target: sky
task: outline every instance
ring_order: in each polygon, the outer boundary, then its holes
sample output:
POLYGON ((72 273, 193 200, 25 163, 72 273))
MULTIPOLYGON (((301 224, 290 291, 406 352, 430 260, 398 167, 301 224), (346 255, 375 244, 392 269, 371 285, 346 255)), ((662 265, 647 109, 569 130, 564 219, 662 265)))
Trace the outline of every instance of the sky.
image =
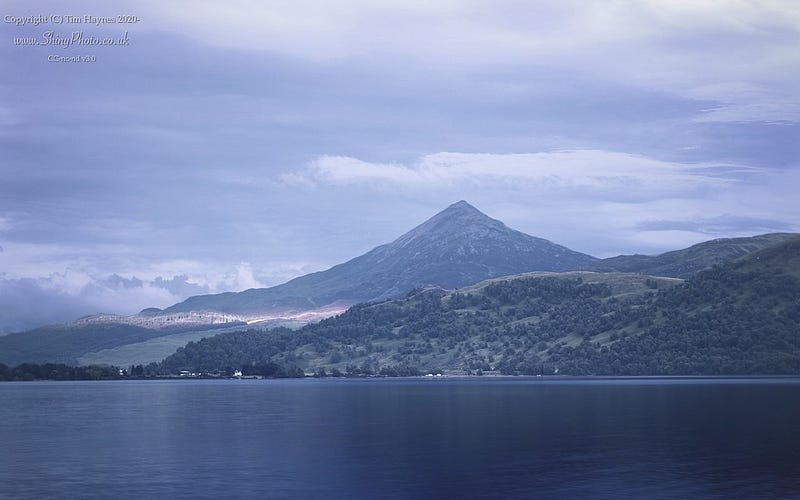
POLYGON ((192 295, 275 285, 305 273, 325 269, 392 240, 461 198, 513 228, 600 257, 636 253, 656 254, 715 238, 800 230, 800 1, 740 0, 342 1, 55 1, 5 0, 0 7, 0 270, 0 334, 101 312, 131 314, 148 306, 165 307, 192 295), (115 45, 96 45, 108 37, 115 45))

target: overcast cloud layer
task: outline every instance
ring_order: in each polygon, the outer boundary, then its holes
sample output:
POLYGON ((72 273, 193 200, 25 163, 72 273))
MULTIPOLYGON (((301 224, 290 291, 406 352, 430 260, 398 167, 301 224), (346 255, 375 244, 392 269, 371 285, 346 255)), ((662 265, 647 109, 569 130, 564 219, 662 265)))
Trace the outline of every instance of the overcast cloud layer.
POLYGON ((146 306, 165 307, 190 295, 271 285, 339 263, 392 239, 461 198, 514 228, 600 257, 624 253, 659 253, 713 238, 800 230, 800 86, 800 3, 793 1, 437 1, 160 2, 144 1, 4 2, 0 30, 0 333, 99 312, 132 313, 146 306), (42 38, 47 30, 67 37, 79 30, 98 37, 129 35, 129 46, 97 47, 20 46, 15 37, 42 38), (48 24, 18 26, 6 19, 35 15, 112 16, 134 14, 142 20, 130 25, 48 24), (92 63, 47 62, 50 56, 95 55, 92 63))

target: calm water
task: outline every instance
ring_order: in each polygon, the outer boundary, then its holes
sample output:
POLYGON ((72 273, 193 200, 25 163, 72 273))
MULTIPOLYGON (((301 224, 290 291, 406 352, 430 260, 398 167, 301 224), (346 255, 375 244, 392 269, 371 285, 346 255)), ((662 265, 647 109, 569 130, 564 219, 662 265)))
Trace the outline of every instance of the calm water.
POLYGON ((406 379, 402 380, 165 381, 0 383, 0 498, 702 498, 800 498, 800 379, 406 379))

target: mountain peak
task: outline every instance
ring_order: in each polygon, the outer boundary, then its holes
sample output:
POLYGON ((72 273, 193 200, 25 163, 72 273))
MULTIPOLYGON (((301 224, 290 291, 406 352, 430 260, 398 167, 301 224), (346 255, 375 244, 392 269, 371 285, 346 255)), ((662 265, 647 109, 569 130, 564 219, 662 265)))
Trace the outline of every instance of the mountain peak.
POLYGON ((469 210, 477 212, 481 212, 465 200, 461 200, 452 204, 442 212, 453 211, 459 210, 457 211, 469 210))
POLYGON ((464 200, 457 201, 459 202, 454 203, 432 217, 431 219, 446 217, 480 217, 490 219, 488 216, 464 200))
POLYGON ((460 200, 393 241, 375 248, 367 253, 324 271, 296 278, 285 284, 267 289, 254 289, 236 294, 229 293, 216 296, 197 296, 169 308, 167 312, 206 310, 229 312, 262 312, 310 310, 336 302, 347 304, 398 297, 421 285, 435 285, 445 287, 460 287, 490 278, 532 271, 558 271, 584 268, 595 261, 594 257, 579 253, 541 238, 534 237, 509 228, 500 221, 489 217, 464 200, 460 200))
POLYGON ((485 231, 490 228, 496 231, 509 230, 503 223, 488 216, 464 200, 461 200, 449 206, 429 219, 398 238, 393 244, 399 247, 403 247, 416 240, 421 239, 448 237, 458 234, 471 233, 475 231, 485 231))

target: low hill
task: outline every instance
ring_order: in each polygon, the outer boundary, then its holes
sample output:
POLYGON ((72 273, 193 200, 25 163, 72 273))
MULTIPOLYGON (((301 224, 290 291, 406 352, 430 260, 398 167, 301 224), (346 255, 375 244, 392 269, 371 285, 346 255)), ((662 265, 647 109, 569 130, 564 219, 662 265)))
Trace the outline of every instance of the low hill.
POLYGON ((622 255, 596 261, 587 268, 592 270, 604 272, 631 272, 650 275, 664 276, 682 278, 688 278, 702 270, 707 269, 719 264, 740 258, 748 254, 794 238, 798 234, 788 233, 772 233, 749 237, 716 239, 694 245, 688 248, 669 252, 654 256, 644 255, 622 255))
MULTIPOLYGON (((194 327, 147 328, 130 324, 89 321, 84 320, 72 324, 42 327, 31 331, 11 334, 0 337, 0 362, 11 365, 27 362, 32 363, 63 363, 73 365, 82 364, 79 359, 87 354, 145 342, 152 339, 174 335, 183 332, 191 331, 194 327)), ((220 324, 203 327, 206 331, 218 328, 227 328, 232 325, 220 324)), ((107 360, 92 360, 105 363, 107 360)), ((207 332, 207 336, 215 334, 207 332)))
POLYGON ((0 361, 9 365, 14 365, 25 362, 44 362, 77 364, 77 358, 86 352, 114 347, 119 345, 141 341, 164 333, 154 330, 130 325, 114 324, 104 324, 102 325, 69 325, 44 327, 27 332, 11 334, 0 337, 0 361))

